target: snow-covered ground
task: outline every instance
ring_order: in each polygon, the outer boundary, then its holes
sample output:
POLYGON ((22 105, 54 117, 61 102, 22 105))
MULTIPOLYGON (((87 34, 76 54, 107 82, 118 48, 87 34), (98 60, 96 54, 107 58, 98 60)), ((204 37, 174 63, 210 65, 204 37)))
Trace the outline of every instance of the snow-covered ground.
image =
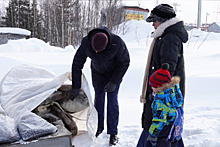
MULTIPOLYGON (((184 45, 186 74, 186 93, 184 109, 185 113, 185 117, 183 139, 186 147, 220 147, 220 95, 219 91, 220 87, 220 34, 203 32, 199 30, 193 30, 189 32, 189 41, 184 45)), ((147 59, 148 50, 152 39, 148 36, 153 30, 152 25, 143 21, 130 21, 120 26, 124 29, 119 34, 125 41, 130 53, 131 63, 122 83, 119 93, 120 121, 119 119, 119 143, 115 146, 120 147, 135 147, 139 138, 140 134, 142 130, 141 125, 141 117, 143 106, 139 101, 139 97, 141 93, 142 83, 144 71, 147 59)), ((53 72, 57 75, 70 71, 73 58, 76 50, 71 46, 69 46, 64 49, 51 46, 49 44, 35 38, 31 38, 26 40, 12 40, 5 44, 0 46, 0 81, 4 76, 12 67, 24 64, 32 65, 41 67, 53 72)), ((92 143, 91 147, 108 147, 109 137, 106 133, 106 130, 92 143)), ((90 61, 89 58, 83 70, 90 85, 90 89, 93 96, 94 94, 91 84, 90 61)))
POLYGON ((0 27, 0 33, 4 33, 2 34, 7 33, 18 34, 23 35, 30 36, 31 32, 25 29, 20 28, 6 27, 0 27))

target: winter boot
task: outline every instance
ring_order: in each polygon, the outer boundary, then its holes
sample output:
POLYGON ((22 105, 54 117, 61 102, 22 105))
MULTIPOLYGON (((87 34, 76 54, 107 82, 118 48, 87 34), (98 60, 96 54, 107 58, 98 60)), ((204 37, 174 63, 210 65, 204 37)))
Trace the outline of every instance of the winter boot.
POLYGON ((110 141, 109 142, 110 146, 116 145, 118 143, 118 139, 120 139, 116 136, 118 135, 110 135, 110 141))

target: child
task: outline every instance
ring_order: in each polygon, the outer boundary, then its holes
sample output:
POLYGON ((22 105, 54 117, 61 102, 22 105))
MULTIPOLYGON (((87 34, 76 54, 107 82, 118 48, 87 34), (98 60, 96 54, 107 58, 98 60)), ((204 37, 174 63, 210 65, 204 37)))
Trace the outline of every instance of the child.
POLYGON ((148 135, 147 140, 153 145, 151 146, 162 147, 175 147, 177 143, 181 138, 182 129, 183 121, 183 110, 182 106, 183 102, 183 98, 179 87, 180 78, 175 76, 171 78, 171 76, 168 70, 169 66, 170 65, 166 63, 162 65, 162 69, 157 70, 150 76, 149 80, 149 84, 152 88, 154 97, 153 100, 151 107, 152 109, 153 117, 151 125, 148 131, 148 135))

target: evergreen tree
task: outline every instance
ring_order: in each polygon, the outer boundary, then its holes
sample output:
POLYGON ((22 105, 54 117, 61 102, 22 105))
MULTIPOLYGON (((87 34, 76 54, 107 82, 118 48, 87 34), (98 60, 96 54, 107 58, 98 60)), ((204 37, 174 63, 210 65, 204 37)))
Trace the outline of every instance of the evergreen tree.
POLYGON ((6 15, 3 19, 5 20, 4 23, 5 26, 12 27, 16 27, 26 29, 31 31, 30 16, 31 9, 30 11, 30 5, 29 0, 11 0, 9 1, 9 5, 6 9, 6 15))
POLYGON ((2 18, 4 19, 3 24, 8 27, 17 27, 16 23, 15 22, 17 15, 15 12, 16 12, 17 6, 16 8, 17 4, 17 0, 10 0, 9 3, 9 5, 6 9, 6 16, 2 18))
POLYGON ((31 31, 31 26, 30 21, 31 23, 30 18, 31 18, 30 14, 31 14, 30 4, 29 0, 19 0, 18 3, 19 4, 18 7, 18 16, 19 28, 23 28, 31 31))
POLYGON ((39 12, 39 10, 37 8, 37 0, 33 0, 32 6, 31 8, 30 19, 31 33, 31 37, 35 37, 41 39, 42 39, 41 34, 41 26, 42 26, 41 22, 41 18, 39 12))

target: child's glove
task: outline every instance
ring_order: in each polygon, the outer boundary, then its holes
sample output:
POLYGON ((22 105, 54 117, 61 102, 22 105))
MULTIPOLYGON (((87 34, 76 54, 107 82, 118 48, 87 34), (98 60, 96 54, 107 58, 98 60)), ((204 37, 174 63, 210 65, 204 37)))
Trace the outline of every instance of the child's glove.
POLYGON ((150 134, 149 133, 147 140, 147 141, 151 141, 149 142, 154 146, 156 146, 157 141, 157 137, 155 137, 150 134))

